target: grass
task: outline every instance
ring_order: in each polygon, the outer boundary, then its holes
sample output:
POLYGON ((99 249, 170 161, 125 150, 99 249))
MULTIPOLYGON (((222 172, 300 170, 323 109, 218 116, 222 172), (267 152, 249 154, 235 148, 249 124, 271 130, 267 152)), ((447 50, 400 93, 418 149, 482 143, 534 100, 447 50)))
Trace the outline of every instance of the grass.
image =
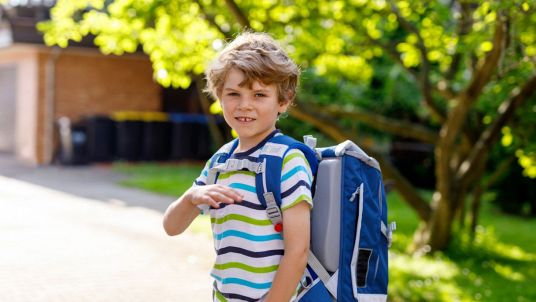
POLYGON ((129 176, 128 178, 119 183, 125 186, 139 188, 150 191, 172 196, 179 196, 191 186, 193 182, 199 175, 203 165, 194 163, 188 164, 158 164, 152 163, 132 164, 120 162, 113 165, 113 169, 129 176))
MULTIPOLYGON (((399 197, 396 193, 390 193, 388 197, 389 207, 389 220, 397 221, 397 228, 390 254, 390 268, 389 301, 508 301, 521 302, 536 301, 536 287, 532 285, 536 279, 536 237, 533 232, 536 228, 536 220, 512 216, 501 213, 492 206, 489 198, 483 202, 479 226, 473 243, 464 233, 458 232, 447 250, 427 257, 413 257, 405 252, 412 239, 412 235, 419 222, 417 216, 399 197)), ((116 164, 114 169, 131 176, 121 184, 179 197, 199 174, 202 168, 201 164, 172 165, 144 164, 140 165, 116 164)), ((193 232, 205 234, 210 237, 210 223, 207 216, 202 215, 189 227, 193 232)))
POLYGON ((418 225, 418 218, 394 192, 388 196, 389 203, 390 219, 397 221, 397 229, 393 246, 390 252, 390 301, 536 301, 536 287, 532 286, 536 278, 536 257, 533 231, 536 227, 536 221, 504 214, 492 207, 489 200, 483 204, 481 215, 481 224, 477 229, 475 240, 472 244, 467 235, 458 232, 447 251, 427 257, 413 257, 404 253, 411 240, 412 234, 418 225))

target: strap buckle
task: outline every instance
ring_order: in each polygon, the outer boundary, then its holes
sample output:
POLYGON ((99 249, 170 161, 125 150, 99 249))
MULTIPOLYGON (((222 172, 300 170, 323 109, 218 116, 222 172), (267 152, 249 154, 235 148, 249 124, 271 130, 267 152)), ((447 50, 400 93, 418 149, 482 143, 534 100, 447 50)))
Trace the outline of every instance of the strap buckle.
POLYGON ((393 239, 393 233, 396 229, 396 222, 391 222, 387 227, 382 220, 381 226, 381 230, 382 234, 386 237, 388 243, 388 247, 391 247, 393 239))
POLYGON ((267 208, 266 207, 266 212, 268 217, 274 226, 274 228, 277 232, 281 232, 283 227, 282 226, 282 213, 280 209, 275 200, 274 196, 272 192, 267 192, 263 194, 263 195, 265 199, 267 208))

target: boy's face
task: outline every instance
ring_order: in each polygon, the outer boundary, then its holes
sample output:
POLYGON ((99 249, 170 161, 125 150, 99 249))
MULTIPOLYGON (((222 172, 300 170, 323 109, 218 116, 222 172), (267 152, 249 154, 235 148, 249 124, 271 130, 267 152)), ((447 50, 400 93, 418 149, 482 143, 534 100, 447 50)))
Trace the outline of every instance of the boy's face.
POLYGON ((282 104, 278 103, 278 93, 276 84, 267 85, 255 80, 249 88, 248 85, 239 86, 244 80, 244 74, 238 69, 232 68, 225 79, 220 99, 225 119, 229 126, 237 132, 240 142, 239 151, 245 151, 255 146, 259 143, 274 130, 276 129, 275 124, 279 113, 285 112, 288 106, 289 102, 282 104))

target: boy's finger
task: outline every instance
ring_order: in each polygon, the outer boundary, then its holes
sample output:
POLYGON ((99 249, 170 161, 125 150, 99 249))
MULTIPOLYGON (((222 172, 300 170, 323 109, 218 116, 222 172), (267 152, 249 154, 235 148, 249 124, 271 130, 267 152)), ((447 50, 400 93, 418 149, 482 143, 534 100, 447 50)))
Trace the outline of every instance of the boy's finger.
POLYGON ((230 204, 230 203, 234 203, 234 199, 228 196, 224 193, 216 192, 211 192, 209 195, 215 200, 219 202, 222 202, 230 204))
POLYGON ((219 204, 210 196, 206 196, 205 198, 205 202, 210 206, 214 208, 219 208, 219 204))
POLYGON ((229 197, 235 201, 242 201, 243 197, 244 196, 237 191, 231 188, 223 186, 220 187, 221 191, 218 192, 220 192, 223 194, 224 194, 229 197))

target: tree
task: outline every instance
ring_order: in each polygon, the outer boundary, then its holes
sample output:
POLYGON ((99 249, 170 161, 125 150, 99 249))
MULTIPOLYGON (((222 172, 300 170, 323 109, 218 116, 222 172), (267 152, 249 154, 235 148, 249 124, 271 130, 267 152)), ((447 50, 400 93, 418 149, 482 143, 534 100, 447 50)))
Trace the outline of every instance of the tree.
POLYGON ((455 217, 463 212, 465 200, 472 194, 476 200, 482 190, 481 180, 487 170, 494 170, 486 165, 489 152, 508 128, 519 143, 517 154, 528 171, 535 170, 534 132, 521 127, 534 116, 536 37, 534 30, 536 11, 534 2, 526 0, 499 1, 451 0, 418 1, 414 0, 282 1, 218 0, 60 0, 52 11, 52 21, 40 24, 47 44, 66 47, 70 40, 79 41, 84 35, 94 35, 96 43, 104 53, 121 55, 126 52, 135 52, 140 45, 152 60, 156 80, 165 86, 188 86, 191 78, 199 80, 205 65, 225 41, 244 28, 269 32, 281 41, 300 65, 327 77, 367 83, 373 75, 372 62, 381 59, 388 60, 404 72, 420 93, 415 96, 422 105, 418 113, 424 123, 418 124, 357 109, 353 99, 341 104, 320 104, 308 99, 301 99, 291 113, 293 117, 310 123, 338 142, 348 138, 359 141, 356 134, 341 126, 339 119, 345 118, 394 134, 434 144, 436 167, 436 190, 430 203, 372 146, 362 143, 363 148, 379 160, 385 176, 395 180, 395 187, 424 222, 415 235, 414 251, 443 250, 449 242, 455 217))

